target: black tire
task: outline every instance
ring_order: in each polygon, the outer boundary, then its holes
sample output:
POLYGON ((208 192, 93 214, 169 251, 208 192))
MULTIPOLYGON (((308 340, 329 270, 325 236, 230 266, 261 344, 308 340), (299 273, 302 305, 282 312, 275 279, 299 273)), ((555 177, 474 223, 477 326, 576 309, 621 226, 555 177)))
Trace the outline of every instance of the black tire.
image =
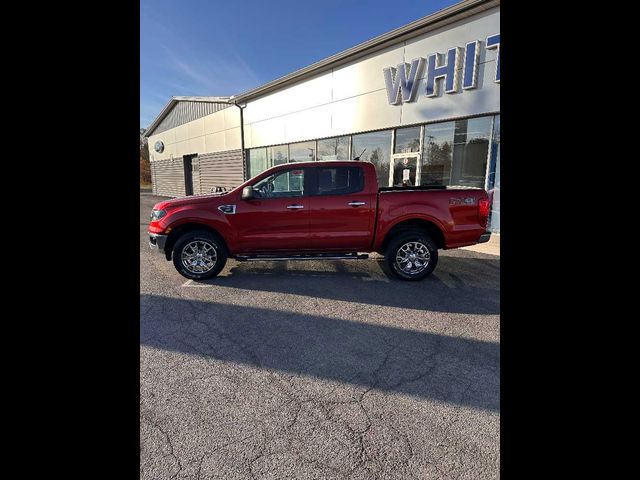
POLYGON ((228 256, 225 246, 221 239, 216 235, 210 232, 202 230, 194 230, 186 233, 178 239, 174 245, 172 252, 172 260, 177 271, 183 276, 189 279, 196 280, 205 280, 216 276, 225 266, 228 256), (205 251, 210 254, 199 259, 194 259, 195 264, 189 268, 187 258, 183 259, 183 252, 187 255, 191 255, 195 254, 194 247, 198 248, 198 252, 205 251), (215 252, 215 262, 211 268, 205 263, 210 262, 213 256, 207 246, 212 247, 215 252), (186 248, 188 252, 184 252, 186 248))
POLYGON ((420 230, 406 230, 398 233, 390 242, 386 250, 385 257, 385 261, 388 267, 394 276, 402 280, 411 281, 415 281, 422 280, 431 274, 437 265, 438 259, 438 250, 434 241, 430 238, 428 234, 420 230), (409 271, 403 270, 401 263, 397 261, 398 253, 405 246, 412 251, 417 249, 419 255, 417 268, 415 263, 411 263, 412 269, 405 264, 405 269, 409 269, 409 271), (429 254, 426 267, 419 257, 426 257, 425 253, 420 255, 422 247, 427 250, 429 254), (411 269, 415 270, 415 273, 411 273, 411 269))

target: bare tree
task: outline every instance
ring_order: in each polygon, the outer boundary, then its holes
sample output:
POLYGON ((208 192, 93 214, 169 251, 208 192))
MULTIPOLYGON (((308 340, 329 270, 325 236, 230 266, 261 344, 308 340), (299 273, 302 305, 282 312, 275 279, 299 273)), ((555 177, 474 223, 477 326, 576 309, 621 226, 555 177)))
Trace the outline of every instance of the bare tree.
POLYGON ((141 128, 140 131, 140 185, 150 185, 152 181, 151 174, 150 162, 150 158, 148 146, 148 139, 144 137, 145 129, 141 128))

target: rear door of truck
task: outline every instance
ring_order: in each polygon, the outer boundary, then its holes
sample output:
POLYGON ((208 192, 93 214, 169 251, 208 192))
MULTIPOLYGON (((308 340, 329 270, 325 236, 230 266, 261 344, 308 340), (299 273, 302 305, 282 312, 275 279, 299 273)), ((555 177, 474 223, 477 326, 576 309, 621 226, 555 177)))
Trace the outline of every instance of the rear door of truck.
POLYGON ((375 216, 377 187, 372 191, 367 184, 366 172, 362 164, 358 165, 350 162, 350 164, 324 165, 315 167, 315 192, 309 197, 310 207, 310 246, 321 251, 367 251, 371 244, 373 233, 375 216))

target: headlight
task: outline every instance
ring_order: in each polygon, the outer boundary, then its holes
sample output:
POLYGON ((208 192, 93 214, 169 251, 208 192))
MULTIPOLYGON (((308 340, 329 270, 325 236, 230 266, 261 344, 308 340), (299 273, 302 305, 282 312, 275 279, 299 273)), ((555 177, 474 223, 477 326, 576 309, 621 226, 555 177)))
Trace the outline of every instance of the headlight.
POLYGON ((154 210, 156 209, 152 210, 150 218, 151 221, 157 221, 164 217, 165 216, 167 212, 164 210, 154 210))

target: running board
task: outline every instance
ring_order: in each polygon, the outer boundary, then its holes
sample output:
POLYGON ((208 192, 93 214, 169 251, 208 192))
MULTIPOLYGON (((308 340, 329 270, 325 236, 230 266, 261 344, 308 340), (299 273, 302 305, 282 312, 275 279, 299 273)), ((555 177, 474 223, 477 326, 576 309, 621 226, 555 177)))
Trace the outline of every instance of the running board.
POLYGON ((277 261, 300 260, 362 260, 370 258, 368 254, 346 253, 329 253, 325 254, 311 254, 289 255, 237 255, 233 257, 239 261, 277 261))

